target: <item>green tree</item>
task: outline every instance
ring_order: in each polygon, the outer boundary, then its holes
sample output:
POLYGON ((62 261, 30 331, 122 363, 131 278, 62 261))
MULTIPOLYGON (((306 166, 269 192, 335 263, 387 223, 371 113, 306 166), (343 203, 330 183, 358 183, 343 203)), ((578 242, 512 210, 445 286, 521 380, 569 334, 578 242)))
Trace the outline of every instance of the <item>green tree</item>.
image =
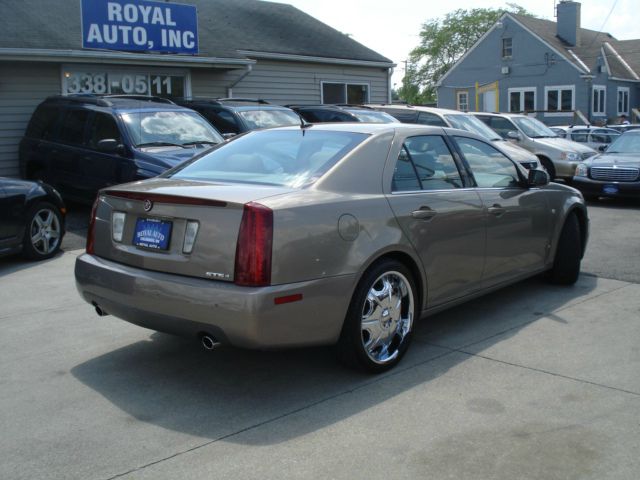
POLYGON ((397 92, 405 102, 416 104, 432 102, 436 101, 436 85, 438 81, 487 30, 506 12, 527 15, 532 15, 519 5, 508 3, 505 9, 481 8, 476 8, 469 10, 459 9, 449 13, 442 18, 432 19, 423 24, 420 33, 420 44, 410 52, 402 85, 397 92))

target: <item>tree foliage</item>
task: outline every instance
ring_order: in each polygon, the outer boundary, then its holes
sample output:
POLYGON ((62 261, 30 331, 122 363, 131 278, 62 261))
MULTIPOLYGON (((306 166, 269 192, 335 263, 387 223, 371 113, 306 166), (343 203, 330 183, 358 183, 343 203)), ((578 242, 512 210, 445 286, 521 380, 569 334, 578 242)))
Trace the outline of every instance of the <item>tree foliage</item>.
POLYGON ((469 10, 459 9, 449 13, 442 18, 432 19, 423 24, 420 33, 420 44, 410 52, 402 85, 398 92, 401 98, 409 103, 417 104, 434 102, 436 98, 436 85, 438 81, 487 30, 506 12, 528 15, 532 15, 523 8, 513 3, 507 3, 507 7, 503 9, 483 8, 476 8, 469 10))

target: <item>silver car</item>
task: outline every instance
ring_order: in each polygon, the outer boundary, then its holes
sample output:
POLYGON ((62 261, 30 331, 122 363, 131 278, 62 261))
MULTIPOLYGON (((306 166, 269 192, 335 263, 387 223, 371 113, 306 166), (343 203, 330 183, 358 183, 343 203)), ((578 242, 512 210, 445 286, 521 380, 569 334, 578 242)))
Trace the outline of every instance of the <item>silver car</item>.
POLYGON ((585 145, 563 138, 559 138, 557 134, 544 124, 535 118, 522 114, 473 112, 473 114, 484 122, 504 138, 532 152, 537 156, 552 179, 559 178, 570 181, 575 171, 576 166, 582 161, 596 154, 595 150, 585 145))
POLYGON ((570 284, 576 281, 588 236, 588 214, 581 194, 570 187, 549 183, 545 171, 525 170, 481 137, 459 130, 400 124, 354 124, 343 123, 288 127, 252 132, 219 146, 157 178, 109 188, 99 192, 87 238, 87 251, 76 260, 75 272, 78 291, 102 315, 109 313, 147 328, 200 339, 207 349, 221 344, 260 349, 336 344, 339 355, 347 364, 377 373, 394 366, 408 349, 415 320, 544 271, 553 282, 570 284))

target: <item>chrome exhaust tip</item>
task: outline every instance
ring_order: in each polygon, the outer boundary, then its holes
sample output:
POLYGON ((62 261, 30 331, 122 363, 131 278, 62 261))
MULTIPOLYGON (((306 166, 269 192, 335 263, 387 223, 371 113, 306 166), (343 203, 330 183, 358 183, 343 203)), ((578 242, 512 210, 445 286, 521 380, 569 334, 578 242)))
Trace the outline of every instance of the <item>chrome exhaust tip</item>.
POLYGON ((205 334, 201 336, 201 343, 204 349, 207 350, 213 350, 221 346, 221 343, 219 342, 213 337, 207 334, 205 334))

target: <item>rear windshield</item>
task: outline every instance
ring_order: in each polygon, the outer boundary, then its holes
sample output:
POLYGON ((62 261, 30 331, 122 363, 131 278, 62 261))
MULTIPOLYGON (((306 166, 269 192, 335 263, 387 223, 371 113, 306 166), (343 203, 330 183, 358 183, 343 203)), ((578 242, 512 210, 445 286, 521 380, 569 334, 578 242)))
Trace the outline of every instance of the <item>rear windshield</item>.
POLYGON ((254 131, 221 146, 200 158, 186 163, 167 173, 166 177, 198 180, 276 185, 296 188, 312 184, 348 153, 367 138, 367 134, 349 132, 315 131, 306 129, 294 130, 270 130, 254 131))
POLYGON ((300 125, 301 121, 300 117, 294 112, 285 110, 240 110, 238 113, 248 125, 250 129, 257 129, 275 127, 281 126, 300 125))
POLYGON ((397 119, 387 113, 378 111, 370 111, 355 109, 347 109, 347 111, 357 117, 361 122, 370 123, 400 123, 397 119))

